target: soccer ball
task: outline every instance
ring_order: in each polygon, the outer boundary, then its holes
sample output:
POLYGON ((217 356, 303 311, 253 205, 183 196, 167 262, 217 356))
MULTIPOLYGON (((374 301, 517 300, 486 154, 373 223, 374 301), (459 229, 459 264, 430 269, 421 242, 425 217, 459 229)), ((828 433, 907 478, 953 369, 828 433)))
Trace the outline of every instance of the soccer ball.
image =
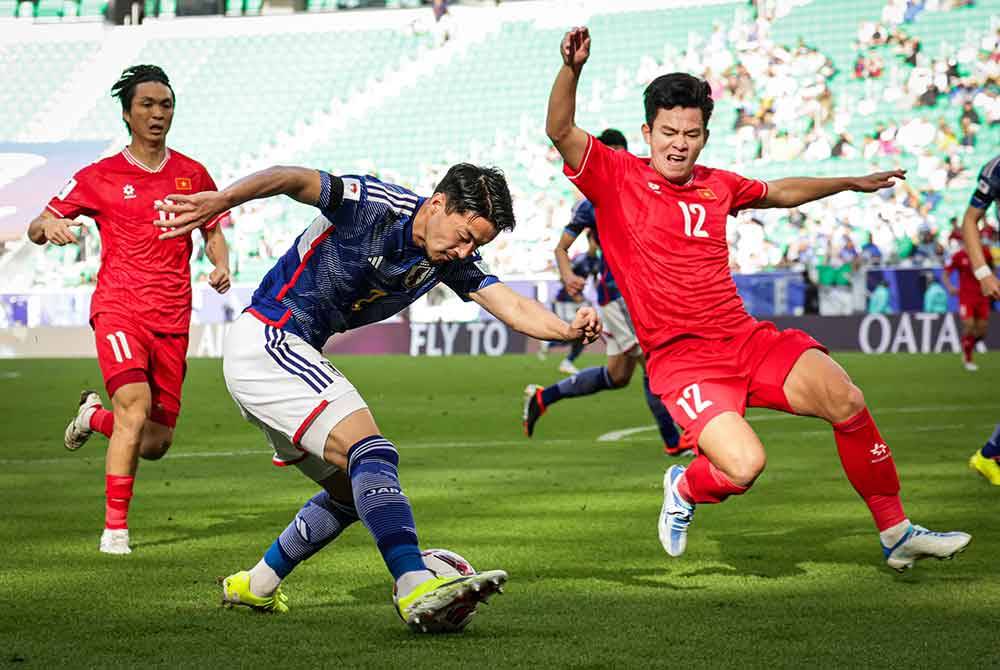
MULTIPOLYGON (((476 613, 478 602, 458 602, 445 611, 441 612, 431 621, 424 621, 420 626, 412 625, 411 629, 417 632, 430 633, 457 633, 462 631, 468 624, 476 613)), ((421 555, 426 568, 438 577, 456 577, 473 575, 477 573, 467 559, 456 553, 443 548, 423 550, 421 555)))
POLYGON ((455 552, 440 548, 423 550, 421 554, 425 567, 439 577, 449 577, 466 576, 476 574, 475 570, 467 560, 455 552))

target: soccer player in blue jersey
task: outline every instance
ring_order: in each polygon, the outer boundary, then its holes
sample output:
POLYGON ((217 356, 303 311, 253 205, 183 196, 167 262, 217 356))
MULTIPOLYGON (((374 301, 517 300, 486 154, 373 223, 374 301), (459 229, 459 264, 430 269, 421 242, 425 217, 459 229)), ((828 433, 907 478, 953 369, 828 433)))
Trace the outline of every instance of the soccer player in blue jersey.
MULTIPOLYGON (((598 275, 603 264, 597 253, 597 246, 593 243, 591 235, 590 249, 585 253, 578 254, 570 261, 571 273, 583 283, 590 277, 598 275)), ((553 313, 565 320, 571 320, 579 308, 589 304, 583 296, 581 291, 577 291, 571 294, 564 284, 557 293, 552 304, 553 313)), ((570 350, 560 363, 558 369, 565 374, 573 375, 579 372, 574 363, 584 349, 583 341, 576 341, 570 344, 570 350)), ((564 344, 558 341, 551 343, 543 340, 539 349, 539 357, 543 360, 551 345, 564 344)))
MULTIPOLYGON (((657 423, 666 454, 673 456, 689 455, 691 451, 680 445, 680 436, 669 413, 658 396, 651 391, 640 346, 628 310, 607 264, 603 262, 597 285, 598 303, 601 309, 608 360, 605 366, 587 368, 570 377, 543 388, 539 385, 529 383, 524 392, 523 426, 528 438, 533 435, 536 422, 554 403, 566 398, 581 397, 604 391, 623 388, 629 384, 638 362, 644 366, 643 380, 646 402, 657 423)), ((570 222, 565 228, 555 250, 555 254, 565 292, 578 296, 585 283, 572 272, 567 251, 582 232, 588 231, 594 240, 598 240, 594 207, 588 199, 581 199, 573 208, 570 222)), ((596 139, 615 150, 627 150, 627 140, 619 130, 608 128, 596 139)))
POLYGON ((350 382, 320 353, 329 336, 381 320, 402 310, 441 281, 464 299, 474 301, 515 330, 541 340, 594 340, 601 332, 596 310, 582 307, 569 325, 536 301, 521 296, 491 274, 476 251, 515 224, 509 189, 501 171, 460 163, 452 167, 429 198, 370 176, 338 175, 299 167, 275 167, 247 176, 220 192, 170 196, 161 209, 175 215, 162 237, 175 236, 249 200, 283 194, 318 208, 320 213, 262 280, 248 309, 233 324, 225 342, 223 368, 226 385, 244 416, 263 431, 275 453, 276 465, 294 465, 321 486, 253 568, 224 579, 224 601, 267 611, 286 611, 288 602, 279 585, 298 564, 334 540, 348 526, 359 519, 371 533, 395 582, 394 601, 400 617, 416 630, 438 630, 447 623, 463 626, 477 604, 500 590, 508 575, 500 569, 465 577, 438 577, 426 569, 421 557, 412 511, 398 478, 398 453, 391 441, 382 435, 364 400, 350 382))

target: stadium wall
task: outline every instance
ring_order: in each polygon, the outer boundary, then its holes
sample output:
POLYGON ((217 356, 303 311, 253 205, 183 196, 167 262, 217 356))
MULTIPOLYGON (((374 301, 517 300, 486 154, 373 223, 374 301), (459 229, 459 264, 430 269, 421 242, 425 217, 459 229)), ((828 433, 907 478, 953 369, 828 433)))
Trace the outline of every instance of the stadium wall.
MULTIPOLYGON (((397 322, 374 324, 330 338, 323 352, 330 355, 355 355, 392 354, 416 356, 481 355, 493 356, 532 353, 538 350, 537 342, 511 330, 498 321, 444 322, 419 323, 401 320, 397 322)), ((858 351, 869 354, 897 353, 922 354, 960 352, 960 324, 955 314, 903 313, 894 315, 870 314, 837 317, 807 316, 773 318, 780 328, 798 328, 810 333, 833 351, 858 351)), ((93 332, 87 327, 36 327, 0 329, 0 358, 96 358, 93 332)), ((221 358, 227 323, 192 325, 188 357, 221 358)), ((987 349, 1000 349, 1000 333, 994 328, 986 338, 987 349)), ((591 353, 603 353, 603 344, 599 342, 587 347, 591 353)))

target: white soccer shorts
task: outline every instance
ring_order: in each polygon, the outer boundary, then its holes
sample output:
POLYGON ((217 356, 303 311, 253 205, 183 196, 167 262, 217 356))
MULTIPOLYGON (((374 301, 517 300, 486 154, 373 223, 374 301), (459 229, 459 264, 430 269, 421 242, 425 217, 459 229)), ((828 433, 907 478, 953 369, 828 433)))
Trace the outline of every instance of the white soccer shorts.
POLYGON ((223 350, 223 372, 226 385, 244 417, 263 431, 275 453, 273 459, 275 465, 295 465, 314 481, 322 481, 338 469, 322 459, 327 437, 333 427, 349 415, 368 406, 353 385, 318 351, 297 336, 266 324, 249 313, 243 313, 232 325, 226 337, 223 350))
POLYGON ((623 298, 619 298, 600 307, 607 355, 610 356, 623 354, 632 349, 631 356, 642 356, 642 352, 638 345, 638 341, 634 327, 623 298))

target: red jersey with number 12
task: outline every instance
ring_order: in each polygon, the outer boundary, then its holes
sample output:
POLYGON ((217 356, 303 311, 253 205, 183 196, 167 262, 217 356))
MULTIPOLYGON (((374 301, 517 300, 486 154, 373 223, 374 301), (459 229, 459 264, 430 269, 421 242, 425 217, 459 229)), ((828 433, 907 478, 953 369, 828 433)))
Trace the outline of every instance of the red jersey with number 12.
POLYGON ((601 244, 630 312, 641 346, 647 352, 683 336, 725 340, 756 323, 746 311, 729 268, 729 251, 726 236, 726 217, 767 195, 766 183, 721 170, 697 166, 686 185, 673 185, 651 167, 648 161, 624 151, 614 151, 591 136, 581 162, 576 171, 566 164, 563 171, 594 205, 601 244))
MULTIPOLYGON (((90 319, 101 313, 114 313, 137 320, 155 332, 170 334, 186 334, 189 328, 191 308, 190 259, 193 244, 190 235, 164 240, 157 239, 164 230, 154 225, 154 219, 168 216, 154 208, 155 203, 174 193, 184 194, 218 189, 207 171, 200 163, 168 148, 162 163, 155 169, 148 168, 135 159, 127 148, 121 152, 90 165, 79 171, 48 204, 48 209, 59 217, 71 219, 79 215, 89 216, 96 221, 101 236, 101 264, 91 304, 90 319)), ((227 213, 217 217, 203 227, 208 230, 216 226, 227 213)))

